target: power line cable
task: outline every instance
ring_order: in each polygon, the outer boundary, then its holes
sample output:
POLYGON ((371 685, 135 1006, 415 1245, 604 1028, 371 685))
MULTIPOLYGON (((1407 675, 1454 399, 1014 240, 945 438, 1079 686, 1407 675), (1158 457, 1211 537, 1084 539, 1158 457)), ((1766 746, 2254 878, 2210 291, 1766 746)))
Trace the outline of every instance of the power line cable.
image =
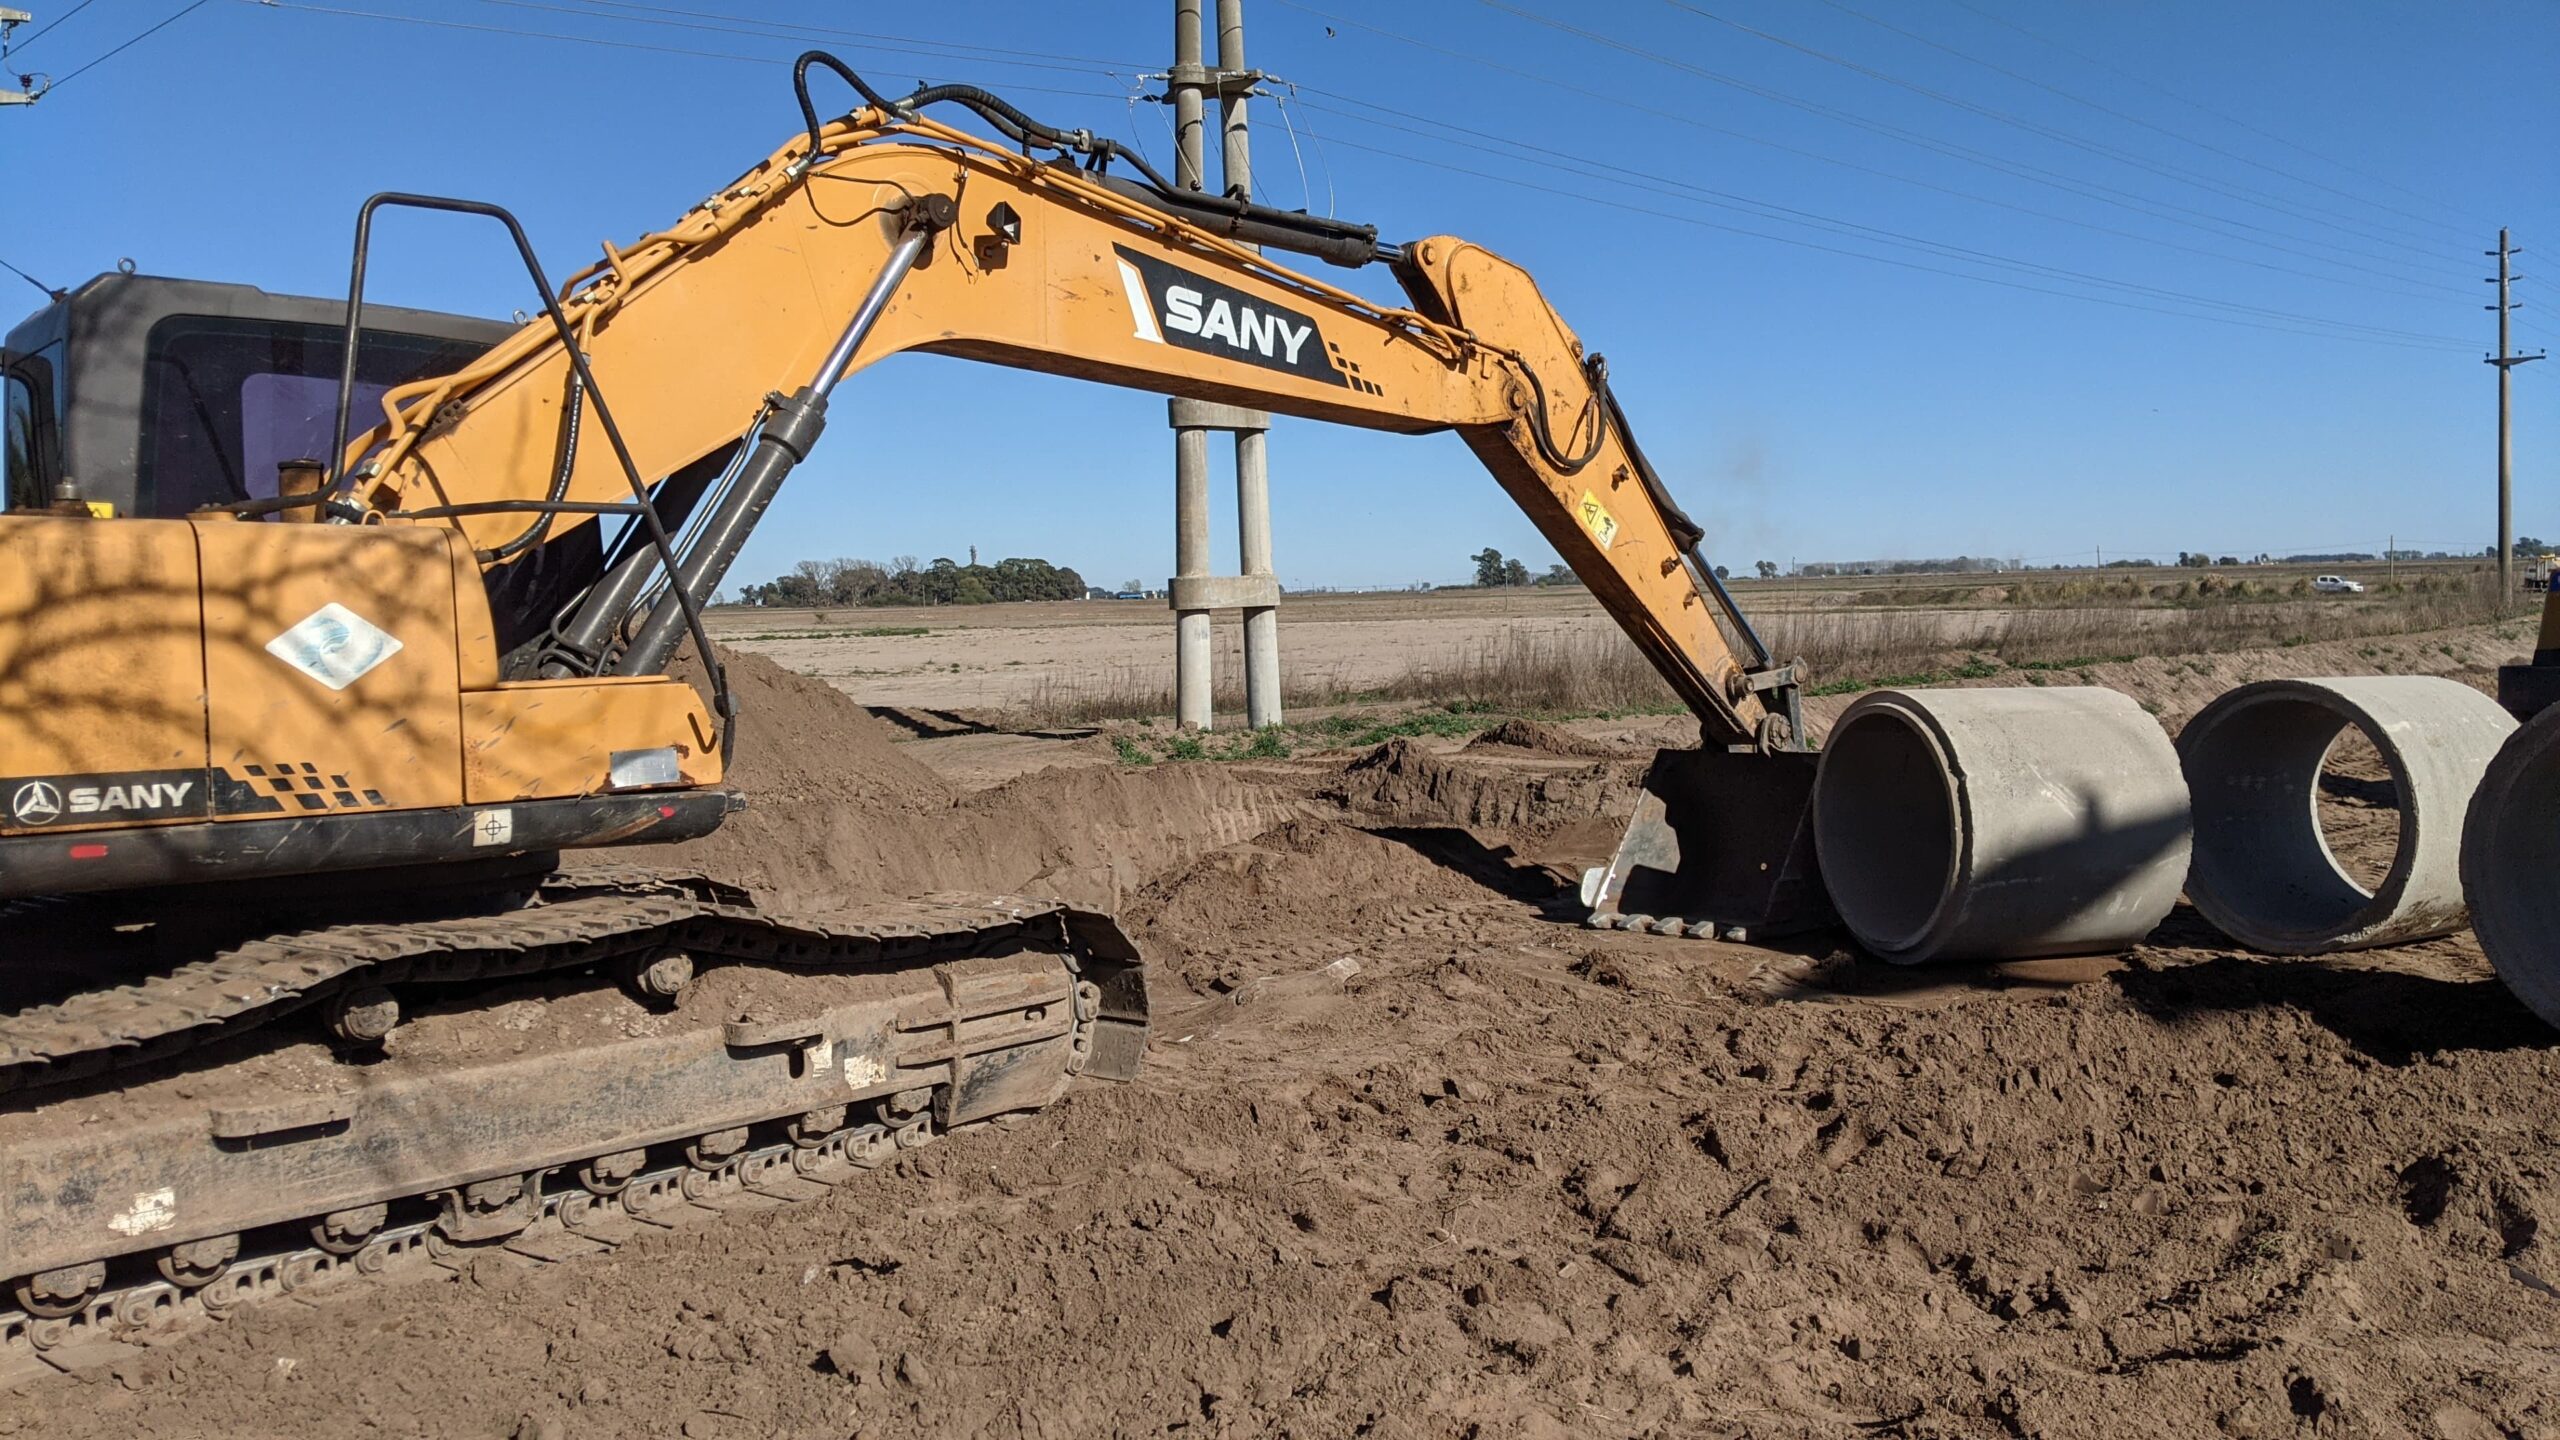
MULTIPOLYGON (((1753 200, 1691 184, 1679 184, 1679 190, 1671 190, 1658 179, 1620 167, 1606 167, 1598 161, 1576 161, 1560 151, 1547 151, 1536 158, 1543 164, 1564 169, 1575 169, 1589 179, 1600 179, 1611 184, 1627 184, 1635 190, 1648 190, 1656 195, 1668 195, 1676 200, 1690 200, 1725 210, 1735 210, 1758 220, 1772 220, 1783 225, 1796 225, 1871 243, 1883 243, 1896 249, 1914 249, 1939 259, 2020 274, 2071 284, 2091 284, 2102 289, 2184 305, 2197 305, 2238 315, 2249 315, 2290 325, 2318 325, 2323 331, 2296 331, 2296 333, 2324 333, 2337 330, 2337 338, 2384 338, 2395 343, 2419 343, 2448 351, 2458 347, 2467 352, 2471 344, 2458 336, 2440 336, 2422 331, 2404 331, 2391 325, 2364 325, 2353 320, 2333 320, 2325 315, 2306 315, 2289 310, 2275 310, 2265 305, 2246 305, 2236 300, 2219 300, 2211 295, 2199 295, 2123 279, 2116 279, 2023 259, 1939 241, 1880 228, 1805 210, 1753 200), (1614 179, 1606 174, 1592 174, 1589 169, 1582 169, 1582 164, 1603 169, 1617 169, 1639 179, 1614 179)), ((1338 143, 1348 143, 1356 149, 1367 149, 1383 156, 1426 164, 1440 164, 1434 161, 1377 146, 1362 146, 1339 136, 1330 136, 1338 143)), ((1488 179, 1514 179, 1489 172, 1473 172, 1463 167, 1440 167, 1464 174, 1480 174, 1488 179)), ((1643 208, 1632 208, 1638 212, 1701 223, 1705 221, 1643 208)), ((1468 141, 1443 141, 1494 154, 1501 153, 1468 141)), ((1768 236, 1760 231, 1737 231, 1764 238, 1787 238, 1787 236, 1768 236)), ((1887 256, 1871 256, 1861 253, 1861 259, 1887 259, 1887 256)), ((1591 195, 1582 195, 1586 200, 1605 201, 1591 195)), ((1964 279, 1985 279, 1972 274, 1964 274, 1964 279)), ((1859 251, 1841 251, 1841 254, 1859 254, 1859 251)), ((1500 156, 1500 159, 1516 159, 1516 156, 1500 156)), ((1940 274, 1961 274, 1961 272, 1940 272, 1940 274)), ((1899 260, 1886 264, 1900 264, 1899 260)))
POLYGON ((1655 64, 1932 151, 2091 198, 2158 215, 2151 205, 2215 225, 2250 231, 2272 239, 2373 258, 2385 258, 2366 251, 2181 204, 2001 156, 1722 73, 1501 0, 1477 0, 1480 4, 1655 64))
MULTIPOLYGON (((2425 300, 2420 289, 2469 300, 2473 293, 2454 286, 2402 279, 2391 272, 2359 266, 2344 267, 2414 288, 2389 288, 2366 281, 2325 274, 2254 257, 2209 249, 2012 203, 1844 161, 1834 161, 1848 168, 1905 183, 1979 204, 2187 254, 2351 288, 2370 293, 2425 300)), ((1288 81, 1295 88, 1388 115, 1462 133, 1482 135, 1505 144, 1521 145, 1526 143, 1461 126, 1358 97, 1288 81)), ((1674 120, 1687 120, 1683 115, 1638 106, 1641 110, 1674 120)), ((1379 123, 1341 111, 1333 111, 1364 123, 1379 123)), ((2310 257, 2312 263, 2338 265, 2345 263, 2310 257)), ((1828 159, 1813 152, 1798 152, 1819 159, 1828 159)), ((1312 104, 1313 109, 1331 108, 1312 104)))
MULTIPOLYGON (((1969 13, 2107 73, 2179 103, 2215 119, 2361 178, 2425 203, 2443 203, 2346 162, 2259 127, 2029 29, 1966 0, 1946 0, 1969 13)), ((2465 212, 2480 220, 2477 212, 2465 212)))
MULTIPOLYGON (((2238 239, 2254 245, 2266 242, 2215 226, 2234 225, 2305 245, 2333 249, 2402 268, 2390 270, 2317 255, 2301 255, 2306 262, 2370 274, 2469 298, 2475 292, 2417 277, 2405 261, 2273 231, 2241 221, 2220 221, 2205 212, 2188 210, 2189 219, 2150 206, 2139 196, 1953 145, 1769 90, 1766 97, 2007 175, 2223 239, 2238 239)), ((1648 105, 1542 73, 1426 40, 1321 8, 1302 0, 1275 0, 1281 5, 1412 47, 1596 101, 1745 142, 1983 204, 2159 244, 2171 243, 2081 221, 1811 150, 1704 121, 1692 115, 1648 105)), ((1763 88, 1701 70, 1715 80, 1762 94, 1763 88)))
POLYGON ((48 94, 118 55, 202 7, 209 0, 192 0, 178 11, 74 70, 52 81, 46 90, 48 94))
MULTIPOLYGON (((481 3, 593 19, 802 43, 810 37, 853 37, 857 32, 816 30, 812 27, 776 25, 768 29, 752 29, 641 15, 599 14, 587 9, 535 0, 481 0, 481 3), (773 33, 777 29, 799 33, 773 33)), ((863 37, 860 44, 847 47, 878 52, 993 65, 1085 74, 1090 67, 1060 63, 1045 59, 996 59, 920 48, 940 42, 905 41, 903 37, 863 37)))
POLYGON ((2117 109, 1868 14, 1838 0, 1820 0, 1824 5, 1861 21, 2108 116, 2154 132, 2236 162, 2388 213, 2460 233, 2451 223, 2377 201, 2163 126, 2143 117, 2117 109))
MULTIPOLYGON (((2336 210, 2281 199, 2230 184, 2184 167, 2155 161, 2112 145, 1900 77, 1859 62, 1729 18, 1686 0, 1661 0, 1667 6, 1950 107, 2165 178, 2294 219, 2324 219, 2376 243, 2411 250, 2421 255, 2434 254, 2426 245, 2407 242, 2427 238, 2399 227, 2361 221, 2336 210)), ((1497 4, 1495 8, 1522 14, 1509 5, 1497 4)))
MULTIPOLYGON (((2469 344, 2460 338, 2303 314, 2095 275, 1830 216, 1678 180, 1658 172, 1633 169, 1518 140, 1488 136, 1497 143, 1525 151, 1542 163, 1559 163, 1590 178, 1727 209, 1784 224, 1793 224, 1971 263, 2010 269, 2190 304, 2208 306, 2280 319, 2447 344, 2469 344)), ((1312 109, 1508 159, 1520 159, 1483 144, 1431 134, 1412 127, 1355 116, 1329 106, 1305 105, 1312 109)))
MULTIPOLYGON (((2168 309, 2105 296, 2053 288, 1848 249, 1686 215, 1419 156, 1332 136, 1333 143, 1389 158, 1619 210, 1667 219, 1680 223, 1903 268, 2057 297, 2182 318, 2309 337, 2451 353, 2468 353, 2477 347, 2449 336, 2411 339, 2304 328, 2300 325, 2274 324, 2241 316, 2168 309)), ((2341 323, 2300 317, 2311 325, 2341 323)))
POLYGON ((823 37, 878 41, 1055 62, 1068 62, 1074 65, 1128 70, 1142 68, 1135 62, 1041 51, 1030 51, 898 35, 856 31, 640 3, 636 0, 581 0, 587 5, 601 9, 648 12, 696 20, 741 22, 823 37))
POLYGON ((14 56, 56 28, 93 4, 96 0, 81 0, 67 10, 35 31, 23 40, 16 42, 8 47, 8 54, 14 56))
MULTIPOLYGON (((607 48, 762 65, 788 66, 792 61, 781 56, 740 54, 688 46, 663 45, 602 37, 442 19, 389 12, 302 3, 291 0, 239 0, 262 10, 289 11, 394 22, 476 33, 594 45, 607 48)), ((1089 90, 1077 90, 1007 82, 1009 90, 1095 99, 1119 99, 1119 95, 1089 90)))

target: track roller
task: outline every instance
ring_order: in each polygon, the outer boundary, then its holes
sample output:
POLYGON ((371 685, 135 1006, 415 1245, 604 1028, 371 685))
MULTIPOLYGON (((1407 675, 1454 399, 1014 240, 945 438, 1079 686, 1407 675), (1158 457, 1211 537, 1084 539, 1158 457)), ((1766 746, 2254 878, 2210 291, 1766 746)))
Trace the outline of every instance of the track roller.
POLYGON ((164 1279, 184 1289, 198 1289, 219 1279, 226 1273, 240 1252, 240 1236, 234 1233, 185 1242, 174 1246, 156 1258, 155 1266, 164 1279))
POLYGON ((42 1272, 21 1281, 13 1288, 19 1306, 30 1315, 44 1319, 59 1319, 77 1314, 104 1286, 106 1269, 103 1259, 42 1272))

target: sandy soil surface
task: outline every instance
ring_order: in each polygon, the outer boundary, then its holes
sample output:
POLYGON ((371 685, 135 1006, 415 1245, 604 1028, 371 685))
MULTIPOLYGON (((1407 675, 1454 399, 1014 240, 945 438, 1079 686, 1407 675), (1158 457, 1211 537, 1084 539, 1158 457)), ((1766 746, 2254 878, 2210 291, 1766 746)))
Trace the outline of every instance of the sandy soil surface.
MULTIPOLYGON (((829 611, 714 610, 712 630, 718 642, 827 680, 871 705, 934 710, 1021 707, 1052 709, 1091 698, 1169 692, 1171 615, 1162 601, 1098 601, 829 611)), ((1340 693, 1374 689, 1413 672, 1467 666, 1516 646, 1616 646, 1620 630, 1585 590, 1564 588, 1505 592, 1291 596, 1282 608, 1284 686, 1294 693, 1340 693)), ((1905 639, 1959 648, 1998 634, 2019 612, 2006 607, 1895 608, 1876 612, 1905 639)), ((1818 611, 1854 619, 1846 592, 1808 590, 1799 594, 1756 593, 1746 597, 1762 619, 1818 611)), ((1213 630, 1213 671, 1223 691, 1241 682, 1241 626, 1235 614, 1220 614, 1213 630)), ((2126 633, 2175 620, 2177 612, 2157 608, 2091 611, 2098 622, 2126 633)))
MULTIPOLYGON (((748 660, 747 815, 678 856, 802 904, 830 893, 960 887, 1046 891, 1114 903, 1156 967, 1158 1025, 1143 1079, 1082 1087, 1041 1117, 954 1136, 813 1203, 553 1266, 473 1265, 460 1277, 265 1306, 96 1374, 0 1395, 0 1433, 49 1436, 1247 1436, 2560 1436, 2560 1164, 2560 1039, 2505 995, 2467 936, 2358 957, 2281 961, 2234 952, 2183 907, 2148 945, 2118 957, 1894 972, 1820 934, 1776 950, 1578 929, 1570 878, 1608 850, 1656 733, 1641 725, 1550 727, 1249 765, 1062 765, 979 786, 940 772, 935 751, 815 683, 748 660)), ((2319 659, 2284 651, 2143 664, 2109 679, 2175 717, 2244 672, 2319 659)))

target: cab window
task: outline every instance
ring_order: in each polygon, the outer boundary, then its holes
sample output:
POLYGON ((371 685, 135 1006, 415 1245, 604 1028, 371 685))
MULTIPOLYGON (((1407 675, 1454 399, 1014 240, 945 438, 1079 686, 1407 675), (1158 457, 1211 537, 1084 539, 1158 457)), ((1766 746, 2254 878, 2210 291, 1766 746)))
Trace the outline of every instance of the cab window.
POLYGON ((47 489, 38 468, 37 404, 34 389, 24 376, 13 373, 6 376, 0 402, 5 404, 5 457, 0 459, 5 479, 6 508, 14 510, 40 508, 47 503, 47 489))
MULTIPOLYGON (((138 513, 174 517, 201 507, 275 495, 277 461, 323 456, 332 437, 344 332, 333 326, 198 316, 171 316, 155 325, 148 343, 136 491, 138 513)), ((380 421, 379 398, 391 386, 460 368, 484 350, 483 344, 367 329, 359 350, 350 426, 357 434, 380 421)))

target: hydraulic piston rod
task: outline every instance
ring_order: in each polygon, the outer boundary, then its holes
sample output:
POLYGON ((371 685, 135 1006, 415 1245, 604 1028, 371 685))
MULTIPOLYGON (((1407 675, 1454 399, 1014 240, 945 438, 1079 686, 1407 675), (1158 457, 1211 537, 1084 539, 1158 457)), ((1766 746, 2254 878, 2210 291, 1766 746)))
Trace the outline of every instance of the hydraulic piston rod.
POLYGON ((825 426, 827 400, 861 345, 933 236, 955 219, 956 205, 946 196, 926 194, 908 206, 905 229, 878 276, 807 386, 774 401, 763 421, 756 446, 680 560, 668 588, 611 668, 620 675, 662 674, 686 631, 679 590, 700 605, 715 591, 791 471, 812 451, 825 426))

